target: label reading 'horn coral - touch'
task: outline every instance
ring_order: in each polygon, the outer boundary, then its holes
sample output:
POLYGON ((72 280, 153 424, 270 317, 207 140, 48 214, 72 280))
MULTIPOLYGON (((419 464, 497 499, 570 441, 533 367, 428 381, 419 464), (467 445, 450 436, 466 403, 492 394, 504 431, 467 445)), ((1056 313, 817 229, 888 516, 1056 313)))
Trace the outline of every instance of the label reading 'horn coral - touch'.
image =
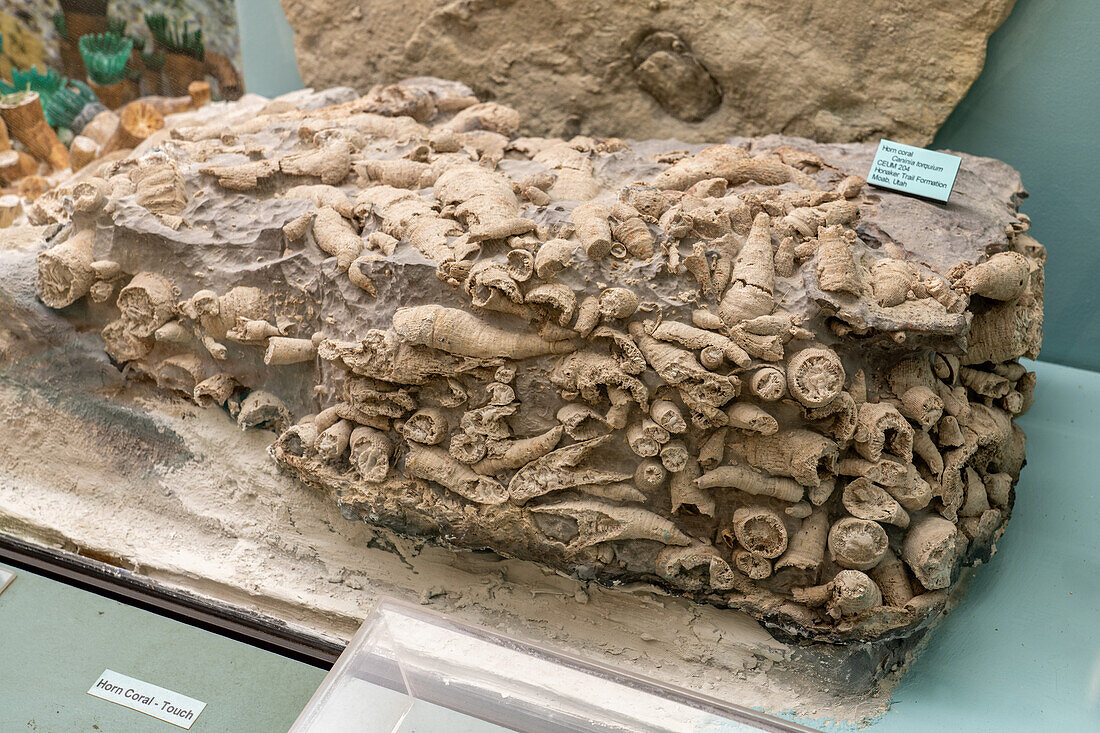
POLYGON ((947 203, 961 163, 960 157, 911 146, 883 139, 880 143, 867 178, 868 183, 878 187, 899 191, 947 203))
POLYGON ((185 729, 190 729, 198 717, 206 707, 206 703, 155 685, 107 669, 86 693, 121 705, 185 729))

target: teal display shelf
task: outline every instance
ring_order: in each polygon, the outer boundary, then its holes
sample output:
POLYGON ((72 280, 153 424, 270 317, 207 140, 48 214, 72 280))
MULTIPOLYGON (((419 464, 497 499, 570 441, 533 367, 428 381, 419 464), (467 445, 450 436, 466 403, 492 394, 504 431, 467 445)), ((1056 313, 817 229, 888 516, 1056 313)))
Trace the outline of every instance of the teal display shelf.
POLYGON ((183 729, 85 693, 107 668, 208 703, 191 728, 192 733, 276 733, 287 730, 325 675, 324 670, 7 565, 0 566, 18 575, 0 597, 0 731, 54 733, 169 733, 183 729))

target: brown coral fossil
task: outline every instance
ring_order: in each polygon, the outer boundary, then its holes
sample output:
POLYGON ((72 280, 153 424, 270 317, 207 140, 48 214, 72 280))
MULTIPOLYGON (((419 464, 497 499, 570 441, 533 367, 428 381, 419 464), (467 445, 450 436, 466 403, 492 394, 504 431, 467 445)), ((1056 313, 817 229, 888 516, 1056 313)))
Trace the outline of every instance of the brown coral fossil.
POLYGON ((774 559, 783 554, 788 544, 788 534, 785 524, 779 514, 764 505, 738 508, 733 514, 732 528, 738 543, 748 551, 767 559, 774 559))
POLYGON ((449 433, 449 426, 445 414, 440 408, 426 407, 418 410, 405 421, 402 430, 404 437, 408 440, 427 445, 437 445, 443 442, 449 433))
POLYGON ((567 549, 573 551, 583 549, 603 542, 634 539, 656 541, 666 545, 691 545, 691 539, 677 528, 674 523, 663 517, 640 507, 622 506, 594 500, 565 501, 533 507, 530 511, 567 517, 575 521, 579 530, 578 535, 567 543, 567 549))
POLYGON ((573 263, 573 255, 577 249, 578 245, 565 239, 553 239, 541 244, 535 254, 534 266, 536 275, 545 281, 573 263))
POLYGON ((355 233, 350 223, 334 209, 324 205, 315 211, 312 226, 313 237, 318 247, 327 254, 336 257, 339 270, 345 272, 359 255, 363 246, 363 242, 359 235, 355 233))
POLYGON ((851 517, 844 517, 833 524, 829 531, 828 540, 828 548, 835 562, 842 567, 857 570, 868 570, 879 563, 889 546, 887 535, 880 525, 873 521, 851 517))
POLYGON ((991 256, 987 261, 970 269, 954 284, 955 288, 967 294, 977 295, 999 301, 1012 301, 1020 297, 1026 289, 1030 278, 1031 265, 1026 257, 1016 252, 1001 252, 991 256))
POLYGON ((773 292, 775 273, 775 266, 770 233, 770 218, 761 212, 753 221, 752 228, 733 265, 730 284, 719 303, 719 315, 727 327, 732 327, 743 321, 771 313, 774 308, 773 292))
POLYGON ((859 196, 863 180, 843 176, 866 151, 815 144, 811 155, 771 140, 709 147, 694 155, 668 143, 636 145, 579 136, 569 141, 509 136, 476 125, 514 132, 514 115, 499 106, 481 107, 452 129, 429 115, 443 95, 399 86, 349 105, 302 110, 295 95, 240 123, 237 116, 168 130, 130 159, 87 173, 70 198, 46 195, 27 214, 53 225, 44 247, 86 236, 56 302, 88 296, 91 303, 60 315, 102 329, 106 351, 130 376, 155 378, 203 403, 221 403, 248 428, 281 425, 306 412, 271 448, 280 467, 332 496, 351 516, 460 547, 481 547, 609 584, 648 583, 710 603, 744 610, 775 628, 817 642, 896 640, 924 630, 946 594, 928 590, 948 568, 983 557, 1010 514, 1023 443, 1010 417, 1026 409, 1035 382, 1017 359, 1037 349, 1041 314, 1042 258, 1011 212, 1011 184, 976 188, 973 175, 958 184, 978 205, 964 210, 933 208, 914 198, 859 196), (122 297, 119 318, 111 305, 131 274, 153 269, 187 296, 149 336, 122 297), (1006 248, 1028 260, 1027 283, 1015 300, 994 300, 992 284, 973 285, 988 268, 968 266, 1006 248), (224 204, 245 214, 220 229, 206 220, 224 204), (953 528, 930 533, 935 548, 917 540, 930 516, 953 528))
POLYGON ((902 546, 902 558, 925 589, 934 590, 948 587, 951 582, 951 575, 965 543, 958 533, 954 524, 947 520, 933 515, 927 515, 912 524, 902 546))
POLYGON ((898 306, 906 300, 918 279, 919 274, 915 266, 904 260, 885 258, 875 262, 870 268, 871 278, 871 287, 875 298, 882 307, 898 306))
POLYGON ((86 295, 98 276, 93 266, 94 230, 82 230, 68 239, 41 252, 37 257, 37 293, 42 302, 51 308, 63 308, 70 305, 86 295))
POLYGON ((793 596, 796 601, 811 606, 825 606, 829 616, 835 619, 856 615, 882 605, 882 593, 873 580, 864 573, 857 570, 847 569, 837 574, 828 584, 807 588, 793 588, 793 596))
POLYGON ((653 255, 654 249, 654 238, 645 222, 638 215, 627 219, 613 227, 612 232, 615 241, 620 242, 631 256, 641 259, 647 259, 653 255))
POLYGON ((879 403, 865 403, 859 406, 859 410, 854 438, 856 451, 869 461, 878 461, 886 451, 901 458, 907 462, 912 462, 913 428, 892 404, 885 402, 879 403))
POLYGON ((479 504, 498 504, 508 500, 508 493, 502 485, 494 479, 479 474, 468 466, 456 460, 441 448, 410 443, 405 465, 406 469, 411 475, 437 483, 464 498, 479 504))
POLYGON ((524 302, 545 307, 557 314, 557 321, 560 326, 567 327, 573 322, 576 313, 577 303, 575 293, 566 285, 559 283, 544 283, 533 288, 525 294, 524 302))
POLYGON ((883 489, 873 484, 863 476, 848 483, 843 490, 842 502, 846 510, 854 517, 881 522, 904 528, 909 525, 910 517, 897 501, 883 489))
POLYGON ((69 153, 45 119, 42 105, 37 92, 25 91, 20 93, 5 96, 4 100, 0 103, 0 117, 6 125, 6 130, 26 147, 27 152, 39 160, 47 162, 56 170, 64 170, 70 166, 69 153))
POLYGON ((151 337, 158 328, 168 322, 176 314, 176 290, 168 280, 157 273, 142 272, 135 275, 120 292, 117 301, 117 305, 128 328, 134 335, 143 338, 151 337))
POLYGON ((811 408, 820 407, 827 404, 838 396, 844 387, 845 375, 843 366, 839 358, 831 349, 812 347, 798 352, 787 361, 786 382, 791 395, 804 405, 811 408))
POLYGON ((815 432, 802 429, 793 429, 769 434, 744 434, 729 441, 728 446, 751 466, 776 476, 790 476, 804 486, 818 487, 822 480, 835 472, 839 451, 835 442, 815 432))
POLYGON ((819 283, 822 290, 832 292, 840 292, 858 296, 862 293, 861 267, 856 263, 852 240, 847 230, 840 226, 822 227, 818 234, 817 261, 816 265, 819 283))
POLYGON ((701 489, 718 488, 733 488, 752 495, 769 496, 791 503, 800 502, 805 494, 805 487, 790 478, 771 476, 743 465, 721 465, 703 474, 694 482, 701 489))
POLYGON ((542 434, 526 438, 488 445, 488 456, 472 466, 477 473, 490 474, 497 474, 501 472, 520 468, 552 451, 560 442, 563 432, 563 427, 559 425, 542 434))
POLYGON ((534 334, 509 331, 490 325, 473 315, 460 310, 433 305, 397 309, 393 317, 394 330, 408 343, 432 347, 453 354, 475 357, 502 357, 521 359, 544 355, 569 353, 577 348, 573 341, 547 341, 534 334))
POLYGON ((138 204, 154 214, 171 217, 181 215, 187 204, 188 200, 183 176, 177 165, 165 157, 159 156, 151 156, 140 161, 137 167, 131 170, 130 178, 134 185, 136 200, 138 204))

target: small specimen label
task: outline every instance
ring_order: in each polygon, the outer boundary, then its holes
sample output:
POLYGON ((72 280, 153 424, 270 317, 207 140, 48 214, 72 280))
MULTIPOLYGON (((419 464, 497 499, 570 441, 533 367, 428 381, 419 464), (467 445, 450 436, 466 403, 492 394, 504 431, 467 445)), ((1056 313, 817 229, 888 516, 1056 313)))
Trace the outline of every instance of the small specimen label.
POLYGON ((0 593, 2 593, 15 578, 15 573, 0 567, 0 593))
POLYGON ((123 706, 185 729, 190 729, 200 713, 204 710, 206 703, 149 683, 107 669, 86 693, 123 706))
POLYGON ((880 143, 867 178, 868 182, 875 186, 907 193, 943 202, 947 202, 955 181, 961 161, 959 157, 882 139, 880 143))

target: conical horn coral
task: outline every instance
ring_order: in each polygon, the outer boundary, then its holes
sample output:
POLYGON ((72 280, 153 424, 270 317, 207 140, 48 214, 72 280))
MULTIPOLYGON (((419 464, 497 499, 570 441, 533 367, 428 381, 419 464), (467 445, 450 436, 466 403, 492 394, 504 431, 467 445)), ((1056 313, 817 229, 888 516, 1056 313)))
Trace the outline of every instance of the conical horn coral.
POLYGON ((834 561, 841 567, 858 570, 868 570, 878 564, 888 548, 889 543, 886 533, 877 522, 851 517, 844 517, 836 522, 830 529, 828 537, 828 547, 834 561))
POLYGON ((340 271, 346 272, 352 263, 359 255, 362 249, 363 241, 354 231, 349 223, 333 208, 325 206, 315 210, 312 232, 317 245, 323 252, 337 258, 337 266, 340 271))
POLYGON ((48 163, 57 170, 69 169, 70 161, 68 151, 45 119, 43 108, 40 102, 38 93, 33 91, 24 91, 4 97, 0 104, 0 116, 11 135, 22 143, 30 154, 39 160, 48 163))
POLYGON ((774 307, 773 293, 775 273, 774 257, 771 244, 770 219, 767 214, 761 213, 754 219, 752 228, 745 243, 734 262, 730 285, 722 297, 719 306, 719 315, 728 328, 732 328, 740 322, 771 313, 774 307))
POLYGON ((824 560, 829 523, 827 511, 820 509, 814 509, 809 516, 802 520, 800 527, 790 539, 787 550, 775 563, 775 572, 797 570, 805 582, 815 582, 819 568, 824 560))
POLYGON ((957 532, 955 525, 946 519, 932 515, 928 515, 912 524, 902 546, 901 556, 923 587, 929 590, 947 588, 951 582, 951 574, 964 546, 965 542, 957 532))
POLYGON ((405 421, 402 432, 406 440, 414 441, 426 445, 437 445, 443 442, 449 432, 449 424, 443 411, 439 408, 429 407, 418 410, 405 421))
POLYGON ((37 257, 37 293, 43 303, 52 308, 63 308, 70 305, 86 295, 98 276, 93 267, 93 254, 94 232, 90 230, 83 230, 67 240, 40 253, 37 257))
POLYGON ((854 439, 857 452, 869 461, 878 461, 885 450, 903 459, 907 462, 912 462, 913 428, 892 403, 881 403, 865 403, 859 406, 856 428, 854 439))
POLYGON ((1002 252, 993 255, 985 262, 970 269, 954 284, 954 288, 967 294, 976 295, 999 301, 1015 300, 1023 294, 1027 287, 1030 277, 1030 264, 1026 257, 1016 252, 1002 252))
POLYGON ((764 506, 752 506, 738 508, 733 515, 732 527, 734 535, 741 546, 752 553, 768 559, 778 558, 786 549, 788 544, 788 533, 782 518, 773 510, 764 506))
POLYGON ((502 485, 494 479, 479 474, 471 468, 455 459, 441 448, 410 443, 408 455, 406 459, 406 469, 411 475, 437 483, 462 497, 479 504, 500 504, 507 500, 507 493, 502 485))
POLYGON ((142 272, 135 275, 131 280, 119 293, 117 304, 128 327, 134 335, 143 338, 150 338, 158 328, 168 322, 176 314, 176 291, 169 281, 159 274, 147 272, 142 272))
POLYGON ((508 495, 513 502, 523 504, 531 499, 553 491, 568 489, 580 485, 628 481, 633 474, 605 470, 593 467, 579 465, 593 450, 609 441, 612 436, 601 436, 555 450, 524 465, 513 477, 508 487, 508 495))
POLYGON ((791 503, 801 501, 805 493, 805 488, 797 482, 789 478, 771 476, 742 465, 727 465, 718 467, 700 476, 695 482, 699 488, 734 488, 749 494, 773 497, 791 503))
POLYGON ((349 437, 350 457, 351 462, 356 468, 363 480, 369 483, 378 483, 384 480, 389 470, 389 463, 393 450, 392 444, 384 432, 367 426, 357 426, 352 431, 349 437))
POLYGON ((552 451, 560 441, 563 433, 563 427, 559 425, 542 434, 528 438, 508 441, 506 448, 497 456, 492 455, 474 464, 473 469, 479 473, 489 475, 520 468, 552 451))
POLYGON ((842 502, 846 510, 854 517, 891 524, 903 528, 908 527, 910 520, 909 515, 895 499, 883 489, 860 477, 849 483, 843 490, 842 502))
POLYGON ((819 606, 824 605, 829 616, 835 619, 854 615, 882 606, 882 593, 873 580, 863 572, 849 569, 843 570, 827 585, 793 589, 793 597, 795 601, 811 606, 819 606))
POLYGON ((602 542, 635 539, 656 541, 666 545, 690 545, 692 540, 677 528, 675 524, 659 515, 639 507, 615 505, 597 501, 579 500, 534 506, 531 511, 567 517, 576 521, 580 532, 567 545, 568 550, 573 551, 589 547, 602 542))
POLYGON ((818 232, 817 270, 820 289, 830 292, 843 292, 858 296, 862 293, 860 267, 856 262, 852 242, 848 237, 847 230, 840 226, 822 227, 818 232))
POLYGON ((398 308, 393 317, 393 327, 403 340, 413 344, 433 347, 452 354, 482 358, 501 357, 521 359, 553 354, 565 354, 575 350, 577 344, 572 341, 546 341, 534 334, 523 334, 495 327, 464 311, 436 305, 428 305, 408 308, 398 308))
POLYGON ((803 429, 794 429, 770 434, 748 434, 731 441, 729 445, 748 464, 775 476, 790 476, 804 486, 817 487, 823 478, 834 474, 840 449, 835 442, 815 432, 803 429))
POLYGON ((318 354, 314 342, 310 339, 291 338, 278 336, 273 336, 268 339, 268 343, 264 358, 264 363, 270 365, 287 365, 314 360, 318 354))

